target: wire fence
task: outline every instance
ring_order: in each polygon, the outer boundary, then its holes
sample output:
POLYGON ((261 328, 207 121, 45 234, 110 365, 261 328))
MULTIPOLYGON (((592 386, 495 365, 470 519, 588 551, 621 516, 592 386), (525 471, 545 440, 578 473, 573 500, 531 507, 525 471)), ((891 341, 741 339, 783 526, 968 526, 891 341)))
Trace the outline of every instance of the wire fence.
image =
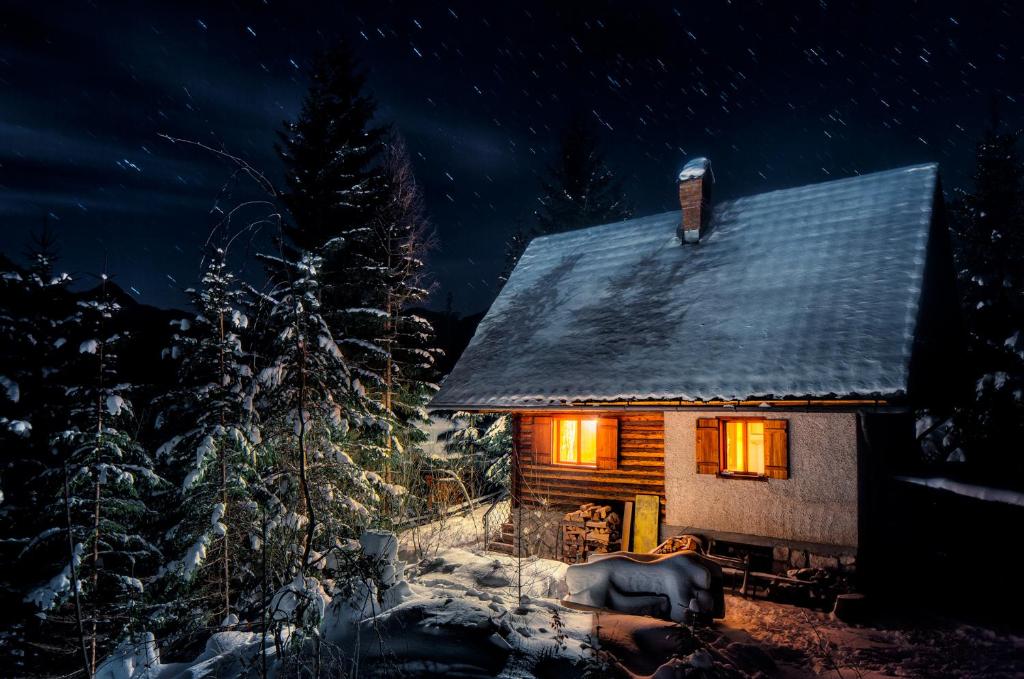
POLYGON ((510 520, 512 509, 512 502, 508 491, 502 491, 495 496, 483 517, 483 546, 486 551, 492 542, 498 541, 501 536, 502 526, 510 520))

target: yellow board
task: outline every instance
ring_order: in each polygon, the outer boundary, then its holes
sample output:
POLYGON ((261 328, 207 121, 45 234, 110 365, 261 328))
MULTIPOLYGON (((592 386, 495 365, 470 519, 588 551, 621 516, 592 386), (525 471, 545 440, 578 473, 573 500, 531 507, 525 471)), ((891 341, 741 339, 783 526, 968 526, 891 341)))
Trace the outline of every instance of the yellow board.
POLYGON ((649 495, 637 494, 635 503, 633 529, 633 551, 639 553, 646 553, 656 548, 658 544, 658 532, 660 513, 660 497, 656 495, 649 495))

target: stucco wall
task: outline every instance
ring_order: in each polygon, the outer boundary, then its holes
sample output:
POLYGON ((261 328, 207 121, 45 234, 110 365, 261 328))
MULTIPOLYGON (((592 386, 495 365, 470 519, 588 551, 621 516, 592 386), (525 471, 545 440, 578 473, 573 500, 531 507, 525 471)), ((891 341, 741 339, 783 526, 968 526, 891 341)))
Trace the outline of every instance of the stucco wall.
POLYGON ((856 549, 858 539, 857 484, 857 422, 855 413, 765 413, 764 417, 789 420, 789 479, 749 480, 719 478, 710 474, 697 474, 695 462, 695 428, 697 417, 709 417, 708 412, 665 412, 666 525, 693 529, 743 534, 794 542, 806 542, 856 549))

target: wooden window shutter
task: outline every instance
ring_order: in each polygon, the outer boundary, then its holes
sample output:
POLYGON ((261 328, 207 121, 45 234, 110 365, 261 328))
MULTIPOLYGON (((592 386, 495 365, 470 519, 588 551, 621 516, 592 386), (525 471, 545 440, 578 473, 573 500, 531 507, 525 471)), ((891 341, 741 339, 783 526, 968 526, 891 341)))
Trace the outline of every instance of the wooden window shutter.
POLYGON ((598 418, 596 448, 596 465, 598 469, 617 469, 618 453, 618 418, 598 418))
POLYGON ((552 455, 552 449, 553 437, 552 426, 553 418, 548 416, 534 417, 533 436, 533 451, 534 455, 533 459, 534 463, 545 464, 550 464, 553 462, 552 455))
POLYGON ((765 475, 770 478, 781 479, 789 479, 788 444, 788 420, 764 420, 765 434, 765 475))
POLYGON ((720 436, 718 419, 713 418, 698 418, 696 429, 696 469, 698 474, 718 474, 721 468, 720 436))

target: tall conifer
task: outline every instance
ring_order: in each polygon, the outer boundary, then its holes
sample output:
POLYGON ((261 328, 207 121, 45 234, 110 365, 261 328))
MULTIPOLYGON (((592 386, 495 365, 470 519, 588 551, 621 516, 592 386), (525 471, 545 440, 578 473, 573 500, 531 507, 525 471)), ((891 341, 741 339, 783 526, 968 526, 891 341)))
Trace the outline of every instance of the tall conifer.
POLYGON ((1024 434, 1024 293, 1024 175, 1018 146, 1021 132, 1006 130, 995 115, 977 148, 973 191, 961 193, 954 207, 952 222, 957 268, 975 379, 975 401, 964 410, 963 435, 969 459, 1002 475, 1012 469, 1024 472, 1020 456, 1009 452, 1017 449, 1024 434))

